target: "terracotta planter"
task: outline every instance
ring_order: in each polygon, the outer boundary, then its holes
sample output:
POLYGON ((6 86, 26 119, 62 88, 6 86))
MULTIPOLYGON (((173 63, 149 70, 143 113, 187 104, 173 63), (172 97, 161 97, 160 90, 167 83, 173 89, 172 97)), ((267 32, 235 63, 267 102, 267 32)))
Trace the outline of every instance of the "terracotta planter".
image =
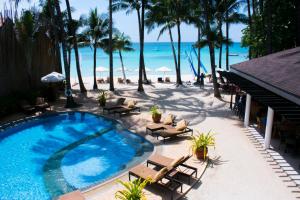
MULTIPOLYGON (((204 160, 204 148, 200 148, 196 150, 195 154, 197 158, 197 159, 202 160, 204 160)), ((208 150, 207 146, 206 148, 206 153, 205 158, 207 158, 208 150)))
POLYGON ((152 114, 152 118, 154 123, 159 123, 161 119, 161 114, 152 114))

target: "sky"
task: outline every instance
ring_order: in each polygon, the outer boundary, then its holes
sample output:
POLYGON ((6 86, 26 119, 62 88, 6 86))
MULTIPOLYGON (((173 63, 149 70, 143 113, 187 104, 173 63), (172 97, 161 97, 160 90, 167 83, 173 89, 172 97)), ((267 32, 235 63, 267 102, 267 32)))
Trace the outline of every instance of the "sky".
MULTIPOLYGON (((113 14, 114 26, 120 30, 130 37, 133 42, 139 42, 138 24, 136 11, 128 15, 125 12, 121 11, 113 14)), ((71 6, 75 9, 73 14, 73 18, 77 19, 83 14, 87 15, 91 9, 98 8, 99 13, 108 13, 108 0, 69 0, 71 6)), ((185 42, 193 42, 197 40, 197 31, 194 26, 190 25, 183 24, 181 29, 182 41, 185 42)), ((235 42, 240 42, 242 34, 242 29, 244 29, 246 25, 239 24, 235 25, 231 25, 229 34, 231 39, 235 42)), ((21 0, 19 7, 19 11, 23 8, 27 9, 33 6, 39 6, 39 0, 29 0, 30 2, 26 0, 21 0)), ((154 42, 158 41, 157 37, 159 33, 159 29, 154 29, 151 33, 147 33, 147 28, 145 34, 145 42, 154 42)), ((166 33, 160 37, 159 42, 169 42, 169 35, 166 33)), ((0 10, 3 10, 4 4, 7 0, 0 0, 0 10)), ((174 40, 177 40, 177 32, 175 29, 173 30, 174 40)), ((62 1, 61 8, 64 9, 66 8, 64 0, 60 0, 62 1)))

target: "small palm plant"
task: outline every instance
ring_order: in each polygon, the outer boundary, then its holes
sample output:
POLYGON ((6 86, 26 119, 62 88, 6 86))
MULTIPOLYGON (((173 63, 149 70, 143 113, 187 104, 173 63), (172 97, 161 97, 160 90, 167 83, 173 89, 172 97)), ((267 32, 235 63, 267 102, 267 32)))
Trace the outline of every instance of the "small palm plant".
POLYGON ((155 105, 150 108, 151 115, 152 113, 152 118, 154 123, 159 123, 161 119, 161 111, 160 113, 159 109, 157 105, 155 105))
POLYGON ((100 106, 103 107, 106 105, 106 98, 107 94, 105 90, 101 90, 99 96, 98 94, 98 99, 97 97, 100 106))
POLYGON ((140 179, 135 179, 135 180, 127 182, 124 182, 120 180, 116 181, 125 187, 125 189, 117 191, 115 194, 115 198, 117 199, 124 200, 146 200, 145 194, 144 194, 143 190, 146 186, 147 184, 151 182, 151 180, 149 179, 143 181, 140 179))
POLYGON ((215 147, 215 139, 211 132, 209 132, 206 134, 202 133, 196 136, 192 136, 192 141, 191 148, 193 153, 198 159, 202 159, 205 160, 207 156, 208 151, 208 147, 211 146, 215 147))

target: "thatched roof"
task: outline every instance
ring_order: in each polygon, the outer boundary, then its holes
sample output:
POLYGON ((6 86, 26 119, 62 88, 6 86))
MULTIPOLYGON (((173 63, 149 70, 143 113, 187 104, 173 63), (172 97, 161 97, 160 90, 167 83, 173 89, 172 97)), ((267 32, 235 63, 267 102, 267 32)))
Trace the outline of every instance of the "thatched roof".
POLYGON ((272 54, 262 57, 254 59, 230 66, 233 72, 263 87, 296 103, 300 103, 300 47, 291 49, 272 54), (288 98, 288 96, 293 98, 288 98))

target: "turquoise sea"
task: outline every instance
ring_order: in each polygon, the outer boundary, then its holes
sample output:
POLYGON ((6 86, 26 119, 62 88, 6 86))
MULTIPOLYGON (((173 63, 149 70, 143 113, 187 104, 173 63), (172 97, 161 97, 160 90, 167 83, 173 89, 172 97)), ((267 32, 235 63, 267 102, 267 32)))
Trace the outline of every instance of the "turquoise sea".
MULTIPOLYGON (((175 74, 175 70, 173 57, 171 49, 170 43, 166 42, 155 42, 151 43, 145 43, 145 50, 144 54, 145 58, 145 66, 151 70, 146 73, 152 75, 159 73, 154 70, 161 67, 165 66, 171 69, 172 72, 167 73, 171 75, 175 74)), ((124 64, 127 69, 126 74, 128 76, 134 76, 138 75, 137 69, 139 65, 139 43, 133 43, 133 47, 136 51, 128 52, 123 52, 123 56, 124 64)), ((189 74, 193 73, 190 66, 186 53, 191 56, 195 67, 197 66, 197 59, 192 49, 193 42, 183 42, 181 48, 181 74, 189 74)), ((80 53, 82 76, 85 77, 89 77, 93 76, 93 50, 89 47, 79 48, 80 53)), ((230 64, 235 64, 247 60, 248 49, 241 47, 241 43, 234 43, 230 48, 230 54, 234 54, 234 56, 230 56, 229 59, 230 64)), ((109 56, 100 49, 98 49, 97 54, 97 67, 101 66, 108 69, 109 65, 109 56)), ((204 47, 206 48, 201 49, 201 60, 204 66, 207 68, 208 72, 210 71, 210 61, 208 47, 204 47)), ((116 51, 114 54, 114 72, 116 76, 121 76, 121 71, 117 69, 121 67, 119 55, 116 51)), ((74 57, 74 52, 72 53, 71 68, 71 75, 74 79, 77 75, 74 57)), ((223 48, 222 64, 225 68, 225 48, 223 48)), ((216 50, 216 64, 218 65, 219 50, 216 50)), ((102 72, 101 75, 108 75, 108 72, 102 72)))

